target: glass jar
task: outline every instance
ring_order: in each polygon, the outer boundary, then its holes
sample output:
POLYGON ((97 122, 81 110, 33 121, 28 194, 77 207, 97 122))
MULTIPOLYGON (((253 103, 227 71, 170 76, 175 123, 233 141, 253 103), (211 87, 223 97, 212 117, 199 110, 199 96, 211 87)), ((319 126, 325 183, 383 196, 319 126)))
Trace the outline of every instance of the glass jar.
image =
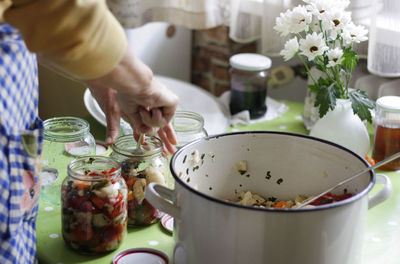
MULTIPOLYGON (((376 103, 375 126, 373 157, 376 162, 378 162, 400 151, 400 96, 385 96, 377 99, 376 103)), ((381 166, 380 169, 385 170, 400 170, 400 158, 381 166)))
POLYGON ((231 86, 230 111, 232 115, 245 110, 249 111, 251 119, 255 119, 263 116, 267 110, 266 102, 268 75, 268 70, 271 66, 271 60, 267 57, 259 54, 245 53, 241 53, 230 57, 230 61, 231 69, 230 67, 231 86))
POLYGON ((203 117, 199 114, 194 112, 188 111, 183 111, 179 110, 176 111, 171 123, 175 131, 178 143, 176 148, 180 148, 186 144, 194 140, 209 136, 204 126, 204 121, 203 117))
POLYGON ((163 213, 151 205, 145 198, 145 194, 146 186, 153 181, 166 186, 166 179, 168 172, 168 160, 163 154, 162 142, 159 138, 144 136, 144 142, 138 150, 137 144, 132 135, 126 135, 118 138, 116 142, 112 146, 113 151, 110 156, 120 162, 121 166, 122 175, 128 187, 128 225, 133 226, 146 226, 154 223, 162 217, 163 213))
POLYGON ((64 179, 61 189, 62 195, 62 232, 64 240, 67 245, 81 253, 92 254, 109 252, 118 248, 125 238, 127 234, 127 189, 126 184, 121 175, 121 169, 118 162, 108 157, 100 156, 89 156, 75 159, 68 165, 68 177, 64 179))
POLYGON ((41 197, 45 200, 56 205, 60 205, 60 185, 67 175, 67 166, 76 157, 88 155, 95 155, 96 149, 96 142, 90 132, 90 127, 87 121, 76 117, 55 117, 44 121, 44 137, 42 161, 41 186, 41 197))

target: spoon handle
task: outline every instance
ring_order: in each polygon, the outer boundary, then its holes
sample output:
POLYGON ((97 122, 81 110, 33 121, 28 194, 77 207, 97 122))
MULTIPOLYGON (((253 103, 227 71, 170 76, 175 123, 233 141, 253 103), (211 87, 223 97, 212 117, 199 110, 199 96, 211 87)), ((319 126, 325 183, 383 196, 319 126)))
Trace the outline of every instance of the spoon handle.
POLYGON ((334 186, 317 195, 296 207, 297 208, 301 208, 311 203, 327 193, 348 182, 369 171, 379 167, 400 157, 400 152, 398 152, 373 165, 364 169, 350 177, 340 182, 334 186))
POLYGON ((140 133, 139 136, 136 147, 136 151, 140 151, 141 149, 141 147, 144 135, 143 133, 140 133))

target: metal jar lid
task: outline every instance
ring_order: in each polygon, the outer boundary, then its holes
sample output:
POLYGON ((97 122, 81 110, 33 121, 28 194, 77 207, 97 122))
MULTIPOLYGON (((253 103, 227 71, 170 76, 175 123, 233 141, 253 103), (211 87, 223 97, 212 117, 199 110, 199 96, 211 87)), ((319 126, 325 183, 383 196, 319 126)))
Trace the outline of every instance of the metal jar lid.
POLYGON ((113 260, 113 264, 168 264, 169 262, 168 256, 164 253, 160 251, 150 248, 132 248, 125 250, 121 251, 114 256, 113 260))

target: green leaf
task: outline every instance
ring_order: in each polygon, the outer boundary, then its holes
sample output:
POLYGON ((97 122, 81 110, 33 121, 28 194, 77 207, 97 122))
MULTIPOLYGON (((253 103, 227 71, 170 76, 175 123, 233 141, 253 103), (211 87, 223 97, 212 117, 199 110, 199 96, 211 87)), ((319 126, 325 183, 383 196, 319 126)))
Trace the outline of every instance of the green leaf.
POLYGON ((359 59, 356 52, 348 48, 344 48, 343 51, 344 52, 343 55, 344 60, 342 61, 341 65, 350 72, 352 72, 355 68, 359 59))
POLYGON ((331 83, 330 84, 328 80, 325 80, 321 81, 321 77, 318 82, 319 86, 316 97, 315 106, 320 108, 319 109, 319 116, 322 117, 327 113, 329 109, 333 110, 335 108, 336 104, 336 98, 340 97, 340 93, 336 86, 335 87, 335 83, 331 83))
POLYGON ((366 92, 356 89, 358 90, 353 90, 349 93, 349 97, 352 103, 352 107, 354 114, 357 114, 360 118, 362 120, 366 120, 370 123, 372 123, 372 118, 371 114, 370 109, 374 109, 375 107, 374 103, 370 101, 366 92))

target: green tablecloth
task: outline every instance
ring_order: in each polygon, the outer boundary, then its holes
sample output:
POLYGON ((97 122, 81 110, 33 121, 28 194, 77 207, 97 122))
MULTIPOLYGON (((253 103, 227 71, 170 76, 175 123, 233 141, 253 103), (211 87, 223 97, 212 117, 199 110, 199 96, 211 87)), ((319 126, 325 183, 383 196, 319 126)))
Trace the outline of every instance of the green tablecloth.
MULTIPOLYGON (((86 263, 107 264, 112 263, 112 259, 115 254, 122 250, 135 247, 150 247, 164 252, 172 258, 174 244, 173 239, 171 234, 164 230, 162 226, 158 223, 148 227, 140 228, 129 228, 127 238, 118 249, 109 254, 100 256, 92 256, 82 255, 75 252, 67 247, 63 240, 61 232, 61 214, 60 207, 49 204, 42 200, 39 201, 39 213, 37 223, 38 257, 41 264, 80 263, 86 263)), ((400 245, 400 194, 398 190, 400 187, 400 171, 394 172, 385 172, 377 170, 377 173, 383 173, 390 177, 393 184, 393 193, 389 199, 375 207, 369 210, 363 252, 363 264, 396 264, 400 263, 400 250, 398 249, 400 245)), ((303 103, 285 102, 289 109, 282 117, 273 120, 240 127, 230 128, 229 131, 267 130, 293 132, 303 134, 307 133, 303 125, 301 115, 303 107, 303 103)), ((105 134, 105 128, 89 116, 87 119, 91 125, 91 131, 95 138, 100 140, 104 140, 105 134)), ((372 143, 374 130, 372 126, 368 127, 372 143)), ((380 187, 378 184, 371 192, 376 192, 380 187)))

